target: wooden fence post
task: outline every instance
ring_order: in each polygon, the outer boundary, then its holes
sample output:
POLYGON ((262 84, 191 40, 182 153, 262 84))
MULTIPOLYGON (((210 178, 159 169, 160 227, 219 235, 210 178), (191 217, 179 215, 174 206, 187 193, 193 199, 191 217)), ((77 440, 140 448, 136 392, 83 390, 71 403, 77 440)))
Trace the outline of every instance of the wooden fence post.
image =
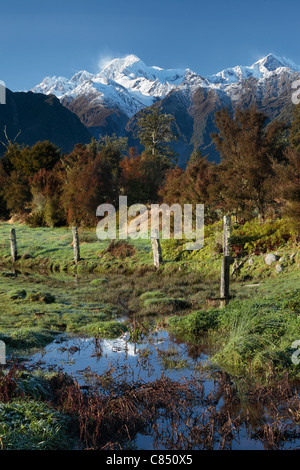
POLYGON ((76 264, 80 261, 80 255, 79 240, 78 231, 77 227, 72 227, 73 237, 73 242, 74 256, 74 260, 76 264))
POLYGON ((10 232, 10 237, 11 255, 13 263, 17 260, 17 249, 16 236, 16 232, 14 228, 12 228, 10 232))
POLYGON ((230 293, 229 294, 230 275, 230 249, 231 227, 231 220, 230 216, 226 215, 223 219, 223 255, 221 269, 221 273, 220 296, 220 306, 223 307, 228 304, 230 293))
POLYGON ((154 265, 157 268, 159 268, 160 264, 162 261, 162 254, 161 247, 160 243, 158 230, 156 228, 154 237, 151 237, 152 251, 153 251, 154 265))

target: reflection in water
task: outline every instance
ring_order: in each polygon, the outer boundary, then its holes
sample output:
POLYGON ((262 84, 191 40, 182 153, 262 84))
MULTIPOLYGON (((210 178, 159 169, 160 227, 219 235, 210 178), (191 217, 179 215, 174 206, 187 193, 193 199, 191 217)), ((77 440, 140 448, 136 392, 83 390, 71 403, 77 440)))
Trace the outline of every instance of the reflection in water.
POLYGON ((187 378, 193 376, 195 367, 207 361, 207 356, 203 354, 196 359, 189 357, 189 349, 183 344, 175 344, 166 332, 162 330, 146 337, 138 343, 130 342, 127 335, 113 340, 85 337, 74 337, 62 336, 43 349, 42 353, 37 353, 31 357, 30 363, 39 363, 41 368, 62 370, 76 379, 80 385, 84 385, 86 381, 82 371, 91 370, 101 376, 107 370, 113 367, 116 371, 125 370, 131 370, 132 380, 154 380, 163 373, 168 377, 176 381, 183 376, 187 378))
MULTIPOLYGON (((118 393, 125 384, 137 384, 137 396, 148 383, 153 384, 153 397, 147 400, 154 399, 155 393, 163 394, 156 389, 159 385, 173 391, 174 400, 155 407, 156 419, 148 429, 141 432, 136 432, 133 445, 138 449, 174 449, 221 448, 244 449, 285 448, 295 448, 300 444, 298 427, 290 416, 282 416, 281 429, 277 429, 278 416, 276 405, 274 400, 265 396, 259 397, 250 394, 242 379, 233 381, 228 375, 216 370, 208 374, 203 372, 209 356, 208 352, 203 345, 198 347, 176 341, 163 330, 158 330, 137 342, 131 342, 127 335, 114 340, 93 338, 62 336, 44 349, 42 353, 36 354, 29 360, 28 365, 38 364, 41 369, 61 371, 72 376, 86 393, 101 389, 101 393, 118 393), (278 432, 285 440, 275 436, 278 432)), ((291 407, 297 406, 297 397, 290 402, 291 407)))

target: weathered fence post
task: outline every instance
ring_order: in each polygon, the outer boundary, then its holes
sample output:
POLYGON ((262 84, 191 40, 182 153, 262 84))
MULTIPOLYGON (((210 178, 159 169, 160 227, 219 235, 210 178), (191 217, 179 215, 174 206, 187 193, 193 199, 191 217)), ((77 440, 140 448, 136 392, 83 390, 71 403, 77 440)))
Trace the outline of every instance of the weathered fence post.
POLYGON ((16 236, 16 232, 14 228, 12 228, 10 232, 10 237, 11 255, 13 263, 17 260, 17 249, 16 236))
POLYGON ((220 296, 220 306, 223 307, 228 304, 230 293, 229 295, 230 272, 230 249, 231 227, 231 220, 230 216, 226 215, 223 219, 223 255, 221 269, 221 273, 220 296))
POLYGON ((80 255, 79 240, 78 231, 77 227, 72 227, 73 237, 73 242, 74 256, 74 260, 76 264, 80 261, 80 255))
POLYGON ((162 254, 161 247, 160 243, 158 230, 157 229, 153 232, 155 233, 153 237, 151 235, 152 252, 153 250, 154 266, 157 268, 159 268, 160 264, 162 261, 162 254))

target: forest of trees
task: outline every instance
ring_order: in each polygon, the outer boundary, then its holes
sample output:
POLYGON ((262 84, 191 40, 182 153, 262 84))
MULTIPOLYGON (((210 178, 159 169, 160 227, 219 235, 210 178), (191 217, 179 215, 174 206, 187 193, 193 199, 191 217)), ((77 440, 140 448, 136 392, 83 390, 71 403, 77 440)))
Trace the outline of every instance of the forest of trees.
POLYGON ((300 104, 294 107, 294 118, 291 126, 275 121, 269 123, 266 116, 253 107, 246 110, 239 110, 233 115, 225 108, 215 114, 216 132, 210 136, 220 155, 220 164, 211 163, 196 147, 190 156, 185 169, 176 166, 176 157, 170 144, 177 138, 172 131, 175 125, 173 116, 159 113, 157 108, 143 113, 137 123, 138 137, 145 150, 140 153, 134 148, 128 148, 127 139, 113 135, 91 140, 87 145, 77 144, 70 154, 62 154, 56 146, 47 141, 37 143, 31 147, 7 141, 5 156, 0 161, 0 218, 5 219, 17 214, 32 226, 59 226, 63 225, 96 226, 96 207, 105 202, 117 204, 119 195, 127 195, 129 204, 138 203, 148 204, 156 202, 205 204, 206 223, 214 222, 227 213, 233 215, 241 223, 255 217, 263 219, 285 216, 299 233, 300 218, 300 104))

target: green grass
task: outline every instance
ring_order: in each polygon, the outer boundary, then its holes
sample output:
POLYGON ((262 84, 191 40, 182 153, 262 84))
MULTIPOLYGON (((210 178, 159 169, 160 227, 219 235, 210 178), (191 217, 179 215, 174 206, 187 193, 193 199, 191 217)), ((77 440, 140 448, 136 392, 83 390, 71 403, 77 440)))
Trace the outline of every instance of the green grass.
POLYGON ((3 338, 10 352, 22 355, 26 352, 31 353, 35 349, 43 347, 61 333, 84 334, 111 338, 122 335, 127 327, 123 321, 130 311, 130 317, 154 316, 158 320, 165 315, 191 310, 192 304, 189 298, 197 294, 197 301, 193 300, 193 305, 205 305, 205 296, 218 286, 212 282, 204 285, 198 274, 178 272, 171 277, 163 272, 147 272, 142 275, 134 274, 109 274, 104 278, 84 274, 72 277, 71 275, 55 273, 48 276, 31 272, 20 273, 15 277, 0 274, 0 339, 3 338), (179 297, 173 297, 175 292, 179 297))
MULTIPOLYGON (((81 260, 78 266, 74 264, 72 241, 72 230, 68 228, 52 228, 44 227, 32 228, 25 225, 17 224, 0 223, 0 265, 11 267, 9 235, 11 228, 15 228, 17 237, 18 255, 16 266, 43 270, 75 272, 103 272, 107 269, 114 270, 118 270, 121 264, 124 264, 124 258, 119 258, 104 252, 110 242, 106 240, 102 241, 97 238, 96 234, 96 230, 84 229, 79 229, 80 247, 81 260)), ((137 240, 134 243, 138 250, 138 256, 129 256, 125 259, 126 263, 127 269, 133 270, 137 260, 142 267, 144 264, 152 266, 152 259, 151 242, 137 240)))
MULTIPOLYGON (((142 240, 132 242, 136 250, 132 257, 119 258, 103 251, 109 242, 99 242, 92 231, 80 231, 82 259, 77 267, 73 264, 72 235, 69 229, 33 229, 16 225, 20 257, 16 265, 17 277, 10 263, 8 235, 11 225, 0 224, 0 340, 6 342, 8 353, 17 356, 29 354, 53 341, 58 334, 67 333, 114 338, 129 330, 129 339, 139 340, 156 327, 165 327, 176 336, 194 345, 213 345, 210 364, 242 379, 249 377, 253 380, 268 378, 271 370, 279 377, 287 371, 291 377, 300 377, 299 367, 292 363, 292 343, 300 338, 300 299, 299 250, 291 237, 288 241, 283 221, 263 225, 256 223, 233 228, 232 247, 243 256, 260 249, 259 255, 252 255, 253 261, 251 265, 246 262, 237 275, 231 277, 230 291, 234 299, 224 308, 211 308, 207 302, 209 298, 219 297, 221 224, 206 228, 205 248, 196 252, 186 252, 182 241, 167 240, 162 242, 165 264, 156 272, 152 265, 151 242, 142 240), (267 266, 264 261, 265 252, 271 248, 285 257, 283 273, 276 273, 275 265, 267 266)), ((24 398, 16 397, 0 406, 0 446, 12 449, 56 449, 68 447, 68 420, 65 415, 54 410, 47 404, 51 398, 49 394, 49 383, 37 373, 23 374, 17 388, 24 393, 24 398)), ((161 352, 160 361, 164 370, 179 370, 190 366, 188 361, 171 349, 161 352)), ((145 358, 150 354, 149 349, 144 352, 145 358)))
POLYGON ((191 307, 191 303, 188 300, 181 298, 160 297, 162 298, 149 298, 144 301, 144 306, 147 311, 154 311, 157 307, 158 311, 162 311, 168 309, 168 311, 172 311, 181 310, 191 307))
POLYGON ((45 403, 30 399, 15 399, 8 403, 0 403, 0 444, 2 449, 9 450, 53 450, 66 449, 70 447, 70 440, 67 433, 68 417, 52 409, 45 403))
POLYGON ((0 339, 4 341, 7 347, 15 352, 18 351, 22 351, 40 348, 47 345, 55 339, 56 334, 57 333, 47 329, 35 328, 34 329, 30 328, 21 327, 17 329, 7 330, 6 329, 7 333, 0 333, 0 339))
POLYGON ((299 325, 299 295, 295 289, 299 282, 299 252, 294 234, 289 232, 284 220, 263 223, 253 221, 241 226, 232 224, 232 253, 238 257, 251 256, 251 264, 246 261, 239 271, 231 278, 230 290, 234 300, 223 310, 209 308, 206 299, 219 297, 219 284, 221 257, 222 226, 221 222, 205 227, 205 242, 202 250, 186 251, 184 240, 161 240, 164 262, 159 270, 154 270, 150 240, 129 240, 135 250, 124 250, 119 244, 115 251, 105 252, 109 241, 98 241, 95 231, 80 229, 81 253, 82 259, 76 267, 73 261, 72 232, 67 228, 32 228, 22 225, 15 225, 20 258, 15 267, 21 272, 16 278, 11 271, 9 241, 10 224, 0 224, 0 301, 0 331, 9 348, 31 350, 53 340, 56 334, 65 332, 113 337, 123 334, 128 326, 121 321, 128 316, 143 322, 152 320, 161 325, 167 323, 169 328, 183 336, 197 338, 204 335, 215 338, 220 347, 217 359, 222 366, 231 366, 246 370, 249 360, 258 369, 270 362, 279 368, 288 367, 293 369, 288 359, 292 342, 300 338, 299 325), (268 267, 264 260, 266 253, 273 250, 285 259, 281 262, 284 271, 276 273, 275 263, 268 267))
MULTIPOLYGON (((101 273, 106 277, 106 272, 112 272, 128 274, 136 273, 141 275, 145 272, 154 271, 152 250, 150 240, 127 240, 127 247, 133 246, 132 250, 125 250, 120 249, 110 252, 105 251, 109 244, 108 240, 99 240, 96 235, 96 229, 79 229, 81 260, 76 267, 73 259, 72 232, 70 228, 50 228, 46 227, 32 228, 25 225, 16 224, 0 223, 0 265, 7 268, 12 266, 10 255, 9 234, 11 227, 16 229, 19 258, 16 263, 16 268, 42 270, 50 270, 54 272, 101 273)), ((286 220, 267 221, 264 225, 258 221, 254 220, 242 226, 233 223, 232 230, 232 248, 233 256, 243 256, 253 254, 254 264, 250 267, 246 264, 239 273, 239 277, 253 278, 275 276, 274 265, 270 267, 264 264, 264 254, 271 251, 277 251, 281 257, 285 255, 287 259, 284 267, 287 271, 291 269, 290 254, 297 252, 296 237, 289 229, 286 220)), ((191 251, 185 249, 185 240, 161 240, 163 259, 163 263, 160 269, 171 275, 179 270, 187 272, 196 271, 208 280, 214 278, 219 274, 221 258, 222 232, 222 223, 218 222, 213 225, 205 227, 205 236, 203 249, 191 251)), ((292 262, 299 262, 299 253, 292 262)))
POLYGON ((213 363, 224 368, 232 373, 245 374, 249 373, 249 367, 255 374, 262 374, 271 368, 275 369, 280 373, 288 370, 291 375, 300 377, 300 367, 292 363, 292 343, 300 338, 300 287, 300 276, 298 271, 285 274, 280 279, 269 279, 260 286, 255 287, 255 295, 251 295, 251 287, 245 286, 244 298, 232 301, 223 309, 214 309, 195 311, 186 316, 178 316, 170 317, 167 322, 169 329, 175 334, 195 342, 200 335, 209 334, 219 345, 219 350, 212 358, 213 363))
POLYGON ((203 310, 201 311, 195 311, 184 317, 174 316, 168 319, 168 324, 171 330, 184 336, 196 336, 203 333, 218 327, 221 311, 217 310, 203 310))
POLYGON ((144 302, 144 301, 149 300, 164 298, 165 296, 165 294, 163 292, 159 291, 152 291, 148 292, 145 292, 140 296, 140 300, 144 302))
POLYGON ((111 339, 116 338, 120 336, 127 331, 127 326, 119 322, 108 321, 110 322, 102 322, 102 323, 99 327, 98 332, 100 337, 103 337, 111 339))
POLYGON ((30 352, 34 349, 40 348, 53 341, 56 335, 63 332, 68 332, 76 334, 87 333, 97 335, 102 327, 106 327, 107 323, 116 319, 123 314, 114 292, 114 295, 106 296, 105 301, 97 283, 91 283, 91 279, 84 279, 80 284, 74 278, 65 276, 45 276, 36 274, 26 275, 19 274, 16 278, 1 276, 0 287, 0 339, 4 340, 9 351, 21 354, 26 351, 30 352))
POLYGON ((108 282, 108 279, 106 278, 96 278, 98 279, 94 279, 91 281, 91 285, 94 286, 102 286, 108 282))

